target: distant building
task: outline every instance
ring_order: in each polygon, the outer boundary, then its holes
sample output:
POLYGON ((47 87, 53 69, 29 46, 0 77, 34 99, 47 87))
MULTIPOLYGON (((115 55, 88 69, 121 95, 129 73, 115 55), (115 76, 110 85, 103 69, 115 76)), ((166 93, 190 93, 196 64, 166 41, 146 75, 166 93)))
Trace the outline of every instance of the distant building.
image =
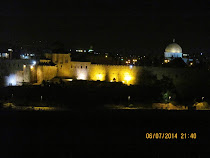
MULTIPOLYGON (((5 84, 6 86, 10 85, 14 86, 21 85, 26 82, 32 84, 40 84, 44 81, 49 81, 55 78, 64 78, 70 81, 75 80, 105 81, 110 82, 121 82, 128 85, 133 84, 131 85, 138 84, 141 79, 142 70, 148 70, 155 74, 160 79, 164 75, 173 78, 175 82, 179 84, 183 81, 190 78, 196 78, 197 72, 192 69, 181 69, 173 68, 153 67, 133 66, 137 60, 136 58, 131 60, 120 57, 121 60, 127 61, 127 65, 118 65, 120 64, 111 65, 112 61, 108 54, 101 55, 100 58, 95 58, 94 54, 90 55, 91 59, 91 62, 78 60, 72 60, 71 53, 46 53, 44 57, 38 60, 33 60, 29 59, 34 56, 29 54, 24 54, 21 59, 15 59, 5 58, 0 59, 0 78, 5 78, 5 84), (104 64, 97 64, 97 62, 103 63, 104 64), (93 62, 96 61, 95 65, 93 62), (194 75, 194 77, 191 76, 194 75)), ((193 66, 192 65, 188 55, 183 56, 182 49, 179 45, 174 42, 166 47, 164 55, 165 55, 165 62, 169 62, 175 58, 181 58, 189 62, 189 65, 193 66)), ((202 74, 199 75, 202 76, 202 74)))
MULTIPOLYGON (((169 44, 166 48, 164 53, 164 57, 165 57, 164 63, 167 63, 176 58, 180 58, 188 65, 192 66, 193 64, 194 59, 190 57, 190 55, 186 53, 183 53, 182 50, 181 46, 176 43, 175 44, 175 40, 173 40, 173 43, 169 44)), ((196 64, 199 63, 198 59, 195 59, 195 62, 196 64)))
POLYGON ((182 49, 176 42, 175 44, 175 40, 173 40, 173 43, 169 44, 166 48, 164 54, 165 60, 168 60, 164 62, 169 62, 175 58, 182 58, 183 52, 182 54, 182 49))

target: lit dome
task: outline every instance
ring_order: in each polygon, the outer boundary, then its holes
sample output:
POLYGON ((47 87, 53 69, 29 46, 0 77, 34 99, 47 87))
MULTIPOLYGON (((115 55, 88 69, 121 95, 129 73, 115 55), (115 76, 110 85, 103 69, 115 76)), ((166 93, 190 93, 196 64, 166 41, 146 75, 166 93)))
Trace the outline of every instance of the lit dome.
POLYGON ((165 52, 178 53, 182 53, 182 48, 176 43, 172 43, 170 44, 166 47, 165 52))

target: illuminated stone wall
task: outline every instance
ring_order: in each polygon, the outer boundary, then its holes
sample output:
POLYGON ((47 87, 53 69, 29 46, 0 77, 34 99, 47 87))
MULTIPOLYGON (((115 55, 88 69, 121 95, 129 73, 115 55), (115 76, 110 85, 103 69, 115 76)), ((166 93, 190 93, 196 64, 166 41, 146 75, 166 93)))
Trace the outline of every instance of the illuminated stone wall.
POLYGON ((139 79, 139 74, 141 73, 141 69, 143 68, 134 66, 133 67, 122 65, 105 65, 91 64, 91 65, 89 73, 90 78, 88 79, 97 81, 96 80, 112 82, 115 80, 117 82, 122 82, 129 85, 130 84, 137 84, 139 79))
POLYGON ((81 62, 71 61, 69 70, 70 72, 70 77, 74 79, 83 80, 89 80, 89 75, 91 64, 90 62, 81 62))
POLYGON ((37 66, 37 83, 41 84, 43 80, 48 81, 46 80, 50 80, 56 76, 57 76, 57 67, 55 66, 39 66, 41 65, 37 66))
MULTIPOLYGON (((79 80, 92 80, 96 81, 96 80, 112 82, 116 81, 117 82, 122 82, 126 84, 137 84, 139 78, 138 75, 139 75, 142 68, 140 67, 135 67, 137 66, 132 67, 123 65, 107 65, 95 64, 91 64, 91 62, 87 62, 71 61, 70 54, 46 54, 46 58, 51 59, 53 63, 57 64, 57 76, 64 77, 68 77, 79 80)), ((40 72, 36 74, 41 74, 41 72, 40 72)))
POLYGON ((0 76, 4 77, 5 81, 4 80, 5 86, 7 86, 12 83, 12 85, 22 85, 22 82, 31 82, 31 71, 30 67, 32 64, 33 63, 32 60, 28 60, 16 59, 11 60, 5 59, 7 60, 0 60, 0 76))
POLYGON ((56 64, 57 65, 58 73, 57 71, 57 76, 64 76, 69 77, 71 75, 70 72, 70 61, 71 63, 70 53, 68 54, 46 54, 46 57, 52 60, 52 62, 56 64))
POLYGON ((92 80, 96 81, 96 80, 112 82, 116 81, 117 82, 122 82, 129 85, 132 84, 134 85, 139 83, 143 70, 147 70, 156 75, 159 80, 161 79, 163 75, 173 79, 175 86, 191 86, 196 83, 202 82, 203 85, 207 81, 202 79, 207 78, 203 72, 194 69, 184 68, 174 68, 152 67, 147 67, 133 66, 133 67, 122 65, 109 65, 95 64, 91 64, 91 62, 87 62, 71 61, 70 54, 49 54, 45 56, 53 61, 58 66, 52 66, 52 68, 48 68, 42 69, 41 68, 37 69, 37 74, 39 82, 43 80, 43 79, 48 80, 56 76, 73 78, 79 80, 92 80))

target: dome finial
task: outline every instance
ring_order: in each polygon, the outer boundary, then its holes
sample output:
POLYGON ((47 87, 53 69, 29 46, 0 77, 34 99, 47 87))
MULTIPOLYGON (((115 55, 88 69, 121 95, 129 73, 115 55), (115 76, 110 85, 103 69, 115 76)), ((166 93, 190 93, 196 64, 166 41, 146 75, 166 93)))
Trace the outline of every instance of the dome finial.
POLYGON ((175 37, 173 40, 173 43, 175 43, 175 37))

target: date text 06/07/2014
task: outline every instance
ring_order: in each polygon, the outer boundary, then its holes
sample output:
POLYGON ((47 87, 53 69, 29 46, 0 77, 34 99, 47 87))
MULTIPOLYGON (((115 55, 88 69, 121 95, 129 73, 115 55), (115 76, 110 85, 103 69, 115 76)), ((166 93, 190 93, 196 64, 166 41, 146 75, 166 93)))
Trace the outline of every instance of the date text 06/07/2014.
POLYGON ((146 139, 195 139, 197 138, 197 134, 195 133, 146 133, 146 139))

